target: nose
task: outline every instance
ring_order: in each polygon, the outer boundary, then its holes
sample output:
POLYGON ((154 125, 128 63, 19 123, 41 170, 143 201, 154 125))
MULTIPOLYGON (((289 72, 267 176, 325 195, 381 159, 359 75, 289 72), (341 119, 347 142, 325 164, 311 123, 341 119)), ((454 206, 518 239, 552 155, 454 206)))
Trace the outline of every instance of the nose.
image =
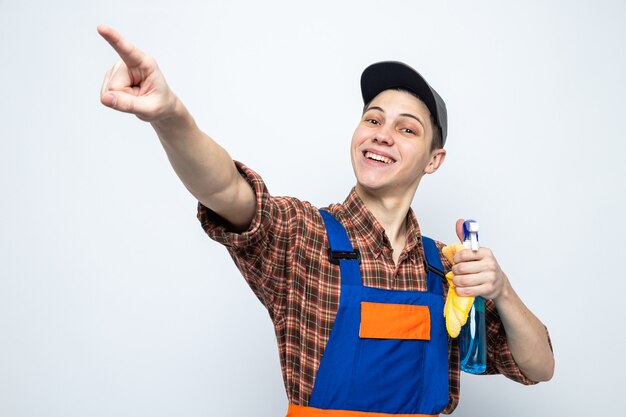
POLYGON ((376 134, 373 139, 373 141, 388 145, 389 146, 393 145, 393 133, 390 128, 386 126, 382 126, 376 133, 376 134))

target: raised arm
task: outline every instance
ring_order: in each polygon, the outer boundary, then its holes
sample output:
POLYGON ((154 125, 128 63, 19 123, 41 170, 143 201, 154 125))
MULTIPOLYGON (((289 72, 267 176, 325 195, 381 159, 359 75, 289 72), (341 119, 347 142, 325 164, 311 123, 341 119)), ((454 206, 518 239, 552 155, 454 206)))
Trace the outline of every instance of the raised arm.
POLYGON ((100 96, 101 103, 118 111, 134 114, 143 121, 150 122, 157 134, 175 171, 185 186, 202 204, 211 209, 233 225, 236 230, 245 230, 252 220, 255 210, 255 197, 252 189, 239 173, 228 153, 213 140, 199 129, 189 112, 168 86, 155 60, 149 55, 136 48, 110 27, 99 25, 98 32, 113 48, 121 59, 106 73, 100 96))

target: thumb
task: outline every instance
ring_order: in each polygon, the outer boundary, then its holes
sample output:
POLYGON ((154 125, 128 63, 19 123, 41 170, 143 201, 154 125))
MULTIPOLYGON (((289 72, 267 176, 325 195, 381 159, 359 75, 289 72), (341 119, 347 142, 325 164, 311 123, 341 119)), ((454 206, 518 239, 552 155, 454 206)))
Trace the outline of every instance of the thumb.
POLYGON ((138 115, 142 112, 140 108, 141 107, 139 101, 142 99, 133 95, 118 91, 114 92, 110 91, 102 95, 101 100, 102 104, 106 106, 122 112, 130 113, 138 115))
POLYGON ((463 227, 464 219, 457 219, 456 224, 456 233, 460 241, 463 242, 464 240, 464 236, 463 227))
POLYGON ((102 94, 101 97, 101 103, 106 106, 111 108, 115 108, 116 103, 117 99, 114 93, 107 92, 109 93, 102 94))

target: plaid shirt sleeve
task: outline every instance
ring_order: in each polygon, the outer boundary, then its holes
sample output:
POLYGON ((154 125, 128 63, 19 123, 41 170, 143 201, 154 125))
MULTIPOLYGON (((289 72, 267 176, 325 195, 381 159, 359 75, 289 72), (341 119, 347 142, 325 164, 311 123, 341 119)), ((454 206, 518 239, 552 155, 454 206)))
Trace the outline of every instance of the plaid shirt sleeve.
MULTIPOLYGON (((528 378, 521 372, 510 351, 505 331, 493 301, 485 300, 488 346, 488 353, 487 368, 485 374, 501 374, 514 381, 527 385, 533 385, 539 383, 528 378)), ((551 350, 552 346, 549 334, 546 327, 546 332, 551 350)))
POLYGON ((309 203, 294 198, 271 196, 260 176, 243 164, 235 162, 240 173, 253 188, 256 199, 256 212, 248 230, 241 233, 233 233, 226 222, 212 211, 200 204, 198 210, 198 218, 205 232, 213 239, 226 247, 238 268, 254 293, 268 311, 273 322, 277 338, 283 376, 289 403, 307 406, 324 348, 329 336, 338 306, 339 296, 339 277, 338 268, 328 262, 325 256, 327 244, 325 228, 319 211, 309 203))
POLYGON ((268 310, 274 322, 280 317, 285 306, 285 299, 288 285, 286 268, 289 264, 286 260, 292 247, 291 241, 296 235, 297 223, 308 216, 312 216, 316 209, 309 204, 291 197, 271 197, 262 177, 240 162, 235 162, 238 170, 252 187, 256 198, 256 212, 248 229, 242 233, 232 232, 227 222, 211 210, 199 203, 198 210, 198 218, 203 228, 210 238, 224 245, 231 255, 236 265, 257 297, 268 310))

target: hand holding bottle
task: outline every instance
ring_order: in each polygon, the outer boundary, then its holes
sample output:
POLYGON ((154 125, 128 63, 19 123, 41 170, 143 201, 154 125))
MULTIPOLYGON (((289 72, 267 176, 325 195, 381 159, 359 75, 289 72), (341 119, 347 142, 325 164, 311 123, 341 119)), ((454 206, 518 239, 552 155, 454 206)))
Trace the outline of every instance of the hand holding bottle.
MULTIPOLYGON (((453 280, 457 294, 460 296, 480 296, 494 301, 501 295, 507 281, 507 277, 501 269, 495 257, 490 249, 484 247, 480 247, 476 250, 466 249, 455 253, 453 259, 454 264, 452 270, 454 276, 453 280)), ((464 233, 463 229, 464 219, 458 219, 456 225, 456 229, 457 235, 462 243, 464 240, 464 233)))

